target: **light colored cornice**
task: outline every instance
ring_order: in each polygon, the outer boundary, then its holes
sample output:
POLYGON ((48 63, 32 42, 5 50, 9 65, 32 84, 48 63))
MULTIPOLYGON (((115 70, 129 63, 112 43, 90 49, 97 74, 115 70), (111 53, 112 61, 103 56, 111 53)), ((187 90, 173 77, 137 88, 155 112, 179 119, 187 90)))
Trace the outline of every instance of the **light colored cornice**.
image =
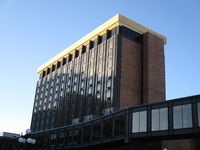
POLYGON ((87 45, 89 42, 94 40, 98 38, 97 37, 102 35, 106 33, 107 30, 111 30, 116 27, 119 26, 125 26, 130 29, 142 34, 148 32, 150 32, 154 34, 163 39, 166 44, 167 38, 162 35, 153 31, 150 29, 146 28, 146 27, 135 22, 119 14, 116 15, 107 21, 91 32, 73 44, 67 48, 51 59, 42 65, 37 69, 37 73, 41 74, 45 69, 46 71, 48 67, 49 69, 52 65, 57 63, 57 61, 61 61, 62 59, 67 57, 71 52, 72 54, 75 50, 79 50, 83 45, 87 45))

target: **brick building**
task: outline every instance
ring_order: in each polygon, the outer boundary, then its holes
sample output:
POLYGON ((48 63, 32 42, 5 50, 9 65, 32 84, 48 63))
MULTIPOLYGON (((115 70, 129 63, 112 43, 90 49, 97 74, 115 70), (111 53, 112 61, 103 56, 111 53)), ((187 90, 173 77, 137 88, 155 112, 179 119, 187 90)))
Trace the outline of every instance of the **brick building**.
MULTIPOLYGON (((118 14, 75 43, 54 57, 38 68, 39 79, 37 84, 32 117, 31 128, 34 132, 47 130, 73 124, 78 124, 82 122, 86 122, 100 116, 124 109, 134 105, 153 103, 151 102, 165 101, 165 73, 164 50, 164 44, 167 42, 165 37, 121 15, 118 14)), ((161 145, 160 141, 155 144, 161 145)), ((156 143, 150 143, 151 146, 156 143)))

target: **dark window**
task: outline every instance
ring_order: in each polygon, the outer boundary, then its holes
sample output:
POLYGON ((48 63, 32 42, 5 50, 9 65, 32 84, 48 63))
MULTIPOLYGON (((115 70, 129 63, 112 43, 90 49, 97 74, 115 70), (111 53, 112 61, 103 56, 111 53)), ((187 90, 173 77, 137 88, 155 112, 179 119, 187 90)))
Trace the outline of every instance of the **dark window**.
POLYGON ((102 123, 100 122, 96 122, 95 124, 94 122, 93 129, 93 141, 100 141, 101 139, 101 134, 102 130, 101 126, 102 128, 102 123))
POLYGON ((62 65, 65 65, 66 63, 66 58, 63 58, 62 63, 62 65))
POLYGON ((74 129, 74 137, 73 142, 74 140, 73 144, 80 144, 81 142, 81 129, 79 127, 78 129, 74 129))
POLYGON ((147 111, 142 111, 140 112, 134 112, 132 116, 132 131, 133 133, 142 132, 146 132, 147 128, 147 111))
POLYGON ((86 125, 83 129, 83 143, 86 144, 84 143, 89 143, 91 138, 91 125, 87 126, 86 125))
POLYGON ((56 140, 57 136, 56 133, 52 133, 51 135, 50 133, 50 140, 49 138, 50 142, 50 145, 55 145, 56 144, 56 140))
POLYGON ((45 77, 46 72, 44 71, 43 70, 42 77, 45 77))
POLYGON ((153 109, 152 112, 152 131, 165 130, 169 129, 168 128, 168 109, 166 108, 162 108, 160 109, 153 109))
POLYGON ((83 55, 86 51, 86 47, 84 45, 82 48, 82 53, 83 55))
POLYGON ((73 143, 73 130, 71 130, 73 129, 69 130, 68 141, 68 145, 72 145, 73 143))
POLYGON ((125 134, 125 115, 123 114, 124 115, 116 116, 115 121, 115 136, 124 136, 125 134))
POLYGON ((47 71, 47 76, 50 72, 50 68, 48 68, 47 71))
POLYGON ((69 58, 68 61, 69 63, 72 59, 72 54, 69 54, 69 58))
POLYGON ((174 129, 185 128, 191 128, 192 126, 192 109, 191 104, 185 104, 187 105, 174 106, 173 109, 173 125, 174 129))
POLYGON ((107 32, 107 38, 108 40, 111 36, 111 31, 109 29, 107 32))
POLYGON ((98 44, 102 43, 102 36, 99 36, 98 39, 98 44))
POLYGON ((198 111, 198 124, 200 127, 200 103, 197 103, 198 111))
POLYGON ((57 69, 60 68, 61 62, 58 61, 57 64, 57 69))
POLYGON ((59 131, 58 143, 59 145, 63 145, 64 143, 64 131, 59 131))
POLYGON ((112 122, 113 124, 113 119, 111 118, 112 119, 107 119, 103 121, 103 138, 106 139, 107 138, 111 138, 112 136, 112 130, 113 126, 112 122))
POLYGON ((94 46, 94 42, 92 41, 90 41, 90 48, 91 50, 94 46))
POLYGON ((77 49, 75 52, 75 57, 76 59, 79 55, 79 51, 77 49))

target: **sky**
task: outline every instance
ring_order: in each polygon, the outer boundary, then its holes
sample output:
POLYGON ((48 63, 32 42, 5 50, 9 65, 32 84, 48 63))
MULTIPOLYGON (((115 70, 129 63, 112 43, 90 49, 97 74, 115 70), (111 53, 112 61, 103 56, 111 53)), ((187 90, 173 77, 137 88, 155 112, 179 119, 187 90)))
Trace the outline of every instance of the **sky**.
POLYGON ((200 94, 200 45, 200 0, 170 0, 166 1, 160 0, 150 0, 152 1, 143 0, 70 0, 0 0, 0 62, 1 66, 0 81, 0 132, 6 131, 18 133, 25 132, 25 129, 30 128, 31 119, 36 83, 38 79, 37 68, 44 63, 94 29, 109 19, 116 14, 119 13, 167 37, 167 43, 165 47, 166 86, 166 98, 170 99, 200 94))

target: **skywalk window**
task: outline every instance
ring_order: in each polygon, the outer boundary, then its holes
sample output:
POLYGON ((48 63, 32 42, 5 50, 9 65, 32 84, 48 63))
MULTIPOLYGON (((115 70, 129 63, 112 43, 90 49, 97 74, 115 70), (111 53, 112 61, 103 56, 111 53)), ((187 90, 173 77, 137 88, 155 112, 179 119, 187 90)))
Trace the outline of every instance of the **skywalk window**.
POLYGON ((174 129, 187 128, 191 128, 192 126, 192 108, 191 104, 185 104, 187 105, 183 105, 175 106, 173 108, 173 127, 174 129))

